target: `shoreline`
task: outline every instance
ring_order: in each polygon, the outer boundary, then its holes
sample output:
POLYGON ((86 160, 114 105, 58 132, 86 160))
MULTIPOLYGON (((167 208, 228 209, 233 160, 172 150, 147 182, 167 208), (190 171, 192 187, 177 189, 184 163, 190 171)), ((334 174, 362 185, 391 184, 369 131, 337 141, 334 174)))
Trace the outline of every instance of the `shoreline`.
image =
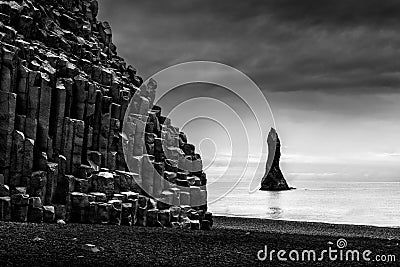
POLYGON ((334 222, 314 221, 306 221, 296 220, 280 219, 262 218, 254 216, 254 217, 250 215, 248 216, 239 215, 227 214, 223 214, 213 213, 214 218, 215 217, 220 217, 235 218, 264 220, 273 221, 279 221, 291 223, 289 222, 310 223, 322 224, 337 225, 356 226, 375 227, 382 228, 395 229, 400 228, 400 225, 398 226, 378 225, 370 224, 361 224, 363 223, 358 224, 345 222, 334 222))
POLYGON ((242 230, 249 230, 270 233, 289 233, 305 235, 339 236, 386 239, 400 239, 400 227, 375 226, 371 225, 341 224, 337 223, 315 222, 300 221, 280 220, 257 218, 253 218, 234 216, 213 215, 216 221, 222 223, 224 228, 242 230))
MULTIPOLYGON (((313 223, 225 217, 217 216, 214 219, 214 228, 210 231, 198 231, 164 228, 118 226, 112 225, 68 224, 67 225, 0 222, 0 266, 162 266, 181 266, 185 265, 204 266, 223 266, 227 265, 240 266, 311 266, 365 266, 366 262, 331 262, 326 259, 320 262, 282 262, 277 260, 264 262, 257 260, 257 252, 268 246, 268 249, 304 250, 309 249, 318 250, 327 249, 330 245, 335 248, 338 239, 345 238, 349 249, 370 250, 377 255, 395 255, 397 262, 400 261, 400 229, 367 226, 338 225, 319 223, 313 223), (87 243, 96 245, 101 251, 95 253, 82 249, 82 245, 87 243)), ((392 262, 385 266, 396 266, 396 262, 392 262)), ((367 266, 381 266, 370 262, 367 266)))

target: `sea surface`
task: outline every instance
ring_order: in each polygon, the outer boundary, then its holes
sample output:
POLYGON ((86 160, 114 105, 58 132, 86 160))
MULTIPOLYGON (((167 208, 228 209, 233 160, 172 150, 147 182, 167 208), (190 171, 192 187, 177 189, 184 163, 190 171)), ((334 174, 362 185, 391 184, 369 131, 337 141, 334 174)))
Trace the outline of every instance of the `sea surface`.
POLYGON ((294 181, 288 181, 291 186, 296 186, 295 190, 276 192, 261 191, 257 190, 253 193, 249 193, 249 185, 245 182, 240 183, 232 189, 232 183, 221 181, 212 183, 209 187, 209 208, 215 215, 234 216, 283 220, 306 221, 345 224, 368 225, 391 227, 400 227, 400 181, 348 181, 338 180, 334 177, 307 177, 299 178, 294 181), (230 189, 232 190, 219 200, 216 196, 225 194, 230 189))

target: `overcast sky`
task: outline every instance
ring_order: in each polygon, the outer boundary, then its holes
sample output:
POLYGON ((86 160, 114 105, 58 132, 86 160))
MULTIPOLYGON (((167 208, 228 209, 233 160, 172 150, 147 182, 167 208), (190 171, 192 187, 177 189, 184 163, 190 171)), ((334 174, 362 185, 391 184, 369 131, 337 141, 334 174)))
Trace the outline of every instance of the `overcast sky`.
MULTIPOLYGON (((187 0, 159 1, 101 0, 100 4, 99 19, 109 21, 113 30, 113 42, 117 45, 119 54, 138 69, 139 74, 146 78, 163 69, 175 64, 193 60, 209 60, 224 63, 240 70, 256 82, 270 103, 283 144, 283 160, 288 172, 302 172, 297 163, 320 163, 382 165, 389 164, 383 177, 398 177, 400 161, 400 1, 394 0, 303 0, 235 1, 187 0)), ((377 166, 374 170, 364 174, 378 173, 381 168, 377 166)))

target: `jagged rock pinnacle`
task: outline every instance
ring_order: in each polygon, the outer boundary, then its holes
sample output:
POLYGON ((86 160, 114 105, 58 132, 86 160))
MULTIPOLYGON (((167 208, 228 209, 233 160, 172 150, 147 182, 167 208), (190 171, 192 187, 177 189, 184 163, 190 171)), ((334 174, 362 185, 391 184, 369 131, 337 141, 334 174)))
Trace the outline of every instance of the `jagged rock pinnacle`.
POLYGON ((292 189, 288 185, 284 177, 279 165, 281 153, 280 149, 281 147, 280 140, 276 131, 274 128, 271 128, 267 139, 268 147, 268 158, 266 166, 266 173, 262 179, 261 186, 260 190, 270 191, 274 191, 287 190, 292 189))

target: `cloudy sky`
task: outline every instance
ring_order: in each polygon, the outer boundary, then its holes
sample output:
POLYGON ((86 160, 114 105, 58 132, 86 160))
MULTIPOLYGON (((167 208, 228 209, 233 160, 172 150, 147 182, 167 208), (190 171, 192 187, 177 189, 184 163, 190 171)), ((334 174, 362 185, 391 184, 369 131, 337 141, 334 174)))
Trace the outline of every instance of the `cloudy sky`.
MULTIPOLYGON (((138 69, 139 74, 146 78, 163 69, 178 63, 194 60, 207 60, 220 62, 232 66, 249 76, 261 89, 270 104, 283 145, 283 163, 287 173, 317 172, 326 173, 341 171, 381 179, 399 179, 400 147, 400 2, 396 0, 301 0, 235 1, 185 0, 163 1, 100 0, 99 19, 109 21, 113 30, 113 42, 117 45, 119 54, 138 69)), ((234 105, 237 101, 229 94, 215 88, 206 86, 201 89, 207 96, 211 92, 223 102, 234 105)), ((182 94, 192 95, 200 87, 192 87, 182 94)), ((212 137, 212 133, 204 131, 204 135, 212 137)), ((248 117, 243 110, 242 118, 248 117)))

